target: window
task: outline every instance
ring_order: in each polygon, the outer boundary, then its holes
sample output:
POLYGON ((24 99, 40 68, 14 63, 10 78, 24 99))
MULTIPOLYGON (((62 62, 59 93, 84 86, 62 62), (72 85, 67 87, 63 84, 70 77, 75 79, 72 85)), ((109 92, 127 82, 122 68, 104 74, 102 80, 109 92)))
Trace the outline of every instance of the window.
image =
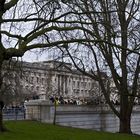
POLYGON ((73 87, 75 87, 75 81, 73 81, 73 87))
POLYGON ((26 87, 25 85, 25 89, 28 90, 29 88, 28 84, 26 87))
POLYGON ((78 80, 77 84, 77 88, 81 87, 80 86, 80 82, 78 80))
POLYGON ((38 73, 39 77, 41 76, 41 73, 38 73))
POLYGON ((37 77, 36 81, 37 79, 37 83, 39 83, 39 77, 37 77))
POLYGON ((39 87, 37 85, 36 90, 39 91, 39 87))
POLYGON ((26 81, 29 82, 29 77, 26 77, 26 81))
POLYGON ((31 91, 35 90, 34 89, 34 86, 31 86, 31 91))
POLYGON ((30 83, 33 83, 34 79, 34 77, 31 77, 30 79, 30 83))
POLYGON ((44 84, 44 78, 42 78, 41 81, 42 84, 44 84))
POLYGON ((55 76, 54 80, 56 83, 57 80, 55 76))
POLYGON ((84 88, 86 88, 86 82, 84 82, 83 85, 84 88))
POLYGON ((88 86, 89 84, 89 88, 91 88, 91 83, 89 82, 88 86))

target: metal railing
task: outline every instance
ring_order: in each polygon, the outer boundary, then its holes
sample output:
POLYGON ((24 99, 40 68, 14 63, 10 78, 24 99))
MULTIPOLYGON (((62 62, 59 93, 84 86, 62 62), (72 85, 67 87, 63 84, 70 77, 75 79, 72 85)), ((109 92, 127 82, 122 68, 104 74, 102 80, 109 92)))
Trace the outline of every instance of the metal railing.
POLYGON ((23 108, 9 108, 7 109, 3 109, 3 120, 24 120, 25 118, 25 109, 23 108))

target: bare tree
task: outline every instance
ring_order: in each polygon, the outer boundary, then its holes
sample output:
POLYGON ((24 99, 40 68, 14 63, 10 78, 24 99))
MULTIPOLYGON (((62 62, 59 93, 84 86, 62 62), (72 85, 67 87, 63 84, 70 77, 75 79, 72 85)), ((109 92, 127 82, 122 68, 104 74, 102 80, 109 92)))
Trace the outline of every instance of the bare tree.
MULTIPOLYGON (((63 39, 76 39, 82 38, 86 42, 80 41, 73 46, 66 43, 63 50, 61 49, 66 55, 70 57, 76 68, 85 74, 91 77, 99 82, 101 88, 107 102, 116 115, 120 118, 120 132, 127 133, 131 133, 131 115, 133 107, 135 96, 137 95, 138 81, 140 70, 140 54, 139 56, 140 46, 139 42, 140 40, 140 20, 137 14, 140 9, 140 2, 133 0, 125 0, 123 1, 117 0, 109 1, 111 0, 103 1, 83 0, 79 1, 75 0, 70 3, 67 3, 68 6, 75 15, 71 20, 74 20, 72 25, 69 25, 74 28, 78 28, 74 34, 66 31, 61 35, 63 39), (107 75, 112 78, 116 88, 120 97, 120 111, 116 110, 109 97, 109 88, 103 82, 102 72, 106 72, 107 75), (91 71, 90 73, 87 73, 87 69, 91 71), (74 25, 74 21, 78 21, 74 25)), ((68 26, 66 23, 64 27, 68 26)), ((70 20, 67 21, 70 22, 70 20)))
POLYGON ((133 108, 135 97, 137 97, 139 93, 138 83, 140 70, 140 30, 140 18, 139 14, 140 6, 140 2, 135 0, 112 0, 114 1, 106 0, 107 1, 102 0, 98 1, 94 0, 75 0, 71 1, 63 1, 64 13, 66 9, 69 13, 65 18, 58 21, 54 23, 54 27, 58 33, 57 35, 60 40, 63 40, 63 44, 57 44, 58 49, 61 50, 60 56, 61 55, 66 58, 66 60, 70 59, 78 70, 84 74, 98 81, 107 102, 113 111, 118 117, 120 121, 120 126, 119 131, 125 133, 131 133, 131 116, 133 108), (106 76, 112 78, 112 81, 115 86, 117 95, 120 99, 120 110, 117 110, 113 104, 110 99, 110 91, 109 84, 104 83, 104 76, 101 75, 106 72, 106 76))
POLYGON ((11 59, 13 60, 7 61, 5 61, 3 65, 2 75, 3 79, 3 83, 1 89, 0 100, 1 98, 4 102, 4 103, 6 106, 13 105, 14 102, 14 105, 21 105, 21 103, 23 104, 26 98, 32 98, 37 94, 30 88, 26 88, 25 83, 29 85, 31 88, 30 84, 31 84, 29 80, 26 79, 29 79, 29 71, 28 69, 28 74, 25 72, 27 72, 26 67, 25 69, 22 65, 22 62, 17 60, 11 59))
MULTIPOLYGON (((52 22, 56 21, 65 16, 65 14, 57 15, 56 12, 60 9, 59 5, 57 1, 42 1, 34 0, 30 1, 22 0, 1 0, 0 3, 0 88, 1 90, 3 80, 2 73, 2 65, 5 60, 9 60, 13 57, 22 57, 26 51, 36 48, 42 48, 46 47, 55 46, 57 43, 60 44, 63 42, 55 41, 57 42, 53 42, 49 39, 50 33, 51 31, 55 30, 55 27, 53 27, 52 22), (44 14, 44 9, 46 9, 45 13, 44 14)), ((2 112, 0 112, 0 131, 3 131, 4 129, 2 121, 2 112)))
MULTIPOLYGON (((130 123, 132 110, 135 96, 137 93, 137 84, 140 68, 139 64, 140 62, 140 54, 139 52, 140 48, 139 44, 140 38, 139 39, 140 21, 139 16, 140 2, 136 0, 105 0, 107 1, 102 0, 98 1, 94 0, 85 0, 59 1, 57 0, 53 1, 49 0, 47 1, 33 0, 29 1, 23 0, 1 0, 0 3, 0 89, 2 84, 2 78, 1 71, 4 60, 8 60, 13 57, 22 57, 26 51, 37 48, 47 48, 56 46, 65 54, 70 57, 77 69, 94 79, 98 81, 106 99, 111 108, 120 120, 120 132, 131 133, 130 123), (111 102, 108 93, 108 88, 104 84, 101 72, 107 69, 108 74, 112 77, 116 87, 120 96, 120 111, 117 111, 111 102), (91 72, 87 74, 86 70, 90 70, 91 72), (128 87, 132 87, 130 91, 128 87)), ((0 130, 3 130, 2 120, 0 118, 0 130)), ((0 116, 2 116, 1 112, 0 116)))

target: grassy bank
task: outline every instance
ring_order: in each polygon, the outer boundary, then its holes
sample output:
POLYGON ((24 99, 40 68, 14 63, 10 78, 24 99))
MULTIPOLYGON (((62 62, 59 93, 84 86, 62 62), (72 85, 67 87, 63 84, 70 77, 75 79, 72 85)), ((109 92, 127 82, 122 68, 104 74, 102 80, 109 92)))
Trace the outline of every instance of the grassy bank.
POLYGON ((63 127, 50 125, 48 124, 43 124, 38 122, 24 121, 7 121, 9 122, 5 122, 5 124, 9 130, 9 131, 4 133, 0 133, 0 140, 140 140, 140 137, 138 136, 133 136, 120 134, 116 134, 101 132, 95 132, 97 131, 79 129, 63 127))

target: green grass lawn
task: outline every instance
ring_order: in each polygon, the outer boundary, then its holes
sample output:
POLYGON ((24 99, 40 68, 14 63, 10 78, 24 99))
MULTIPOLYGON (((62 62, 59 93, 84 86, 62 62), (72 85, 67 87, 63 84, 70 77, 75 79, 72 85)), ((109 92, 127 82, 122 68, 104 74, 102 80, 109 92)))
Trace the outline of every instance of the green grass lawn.
POLYGON ((99 132, 90 130, 71 128, 58 126, 54 126, 49 124, 45 124, 37 122, 27 121, 8 121, 4 123, 9 130, 8 132, 0 133, 0 140, 140 140, 140 136, 135 136, 120 134, 115 134, 111 133, 99 132))

